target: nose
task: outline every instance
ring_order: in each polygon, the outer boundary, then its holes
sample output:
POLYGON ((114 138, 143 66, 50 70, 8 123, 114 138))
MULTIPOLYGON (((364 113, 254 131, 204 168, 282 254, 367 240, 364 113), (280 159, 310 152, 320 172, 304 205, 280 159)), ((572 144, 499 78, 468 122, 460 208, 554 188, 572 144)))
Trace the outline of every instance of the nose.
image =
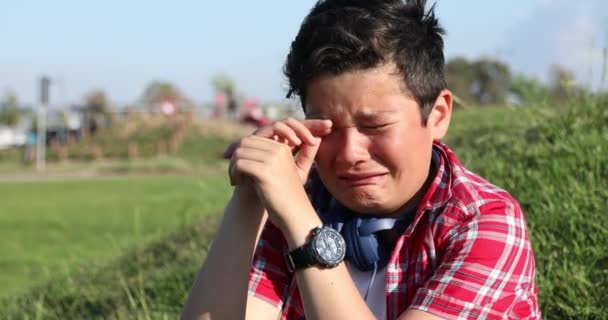
POLYGON ((369 147, 370 143, 369 139, 355 128, 344 128, 336 132, 338 140, 336 144, 337 149, 336 152, 336 163, 344 165, 353 166, 366 161, 370 159, 369 147))

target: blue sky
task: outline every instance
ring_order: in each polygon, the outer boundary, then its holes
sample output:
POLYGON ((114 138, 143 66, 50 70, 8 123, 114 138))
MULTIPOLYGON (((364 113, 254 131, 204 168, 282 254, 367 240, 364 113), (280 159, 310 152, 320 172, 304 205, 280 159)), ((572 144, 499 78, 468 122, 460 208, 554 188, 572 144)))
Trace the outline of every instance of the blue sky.
MULTIPOLYGON (((59 0, 51 1, 9 0, 3 2, 0 12, 0 96, 7 90, 15 90, 21 102, 29 104, 37 100, 36 82, 40 75, 47 74, 57 80, 52 92, 53 103, 78 102, 86 93, 96 89, 103 89, 113 103, 124 104, 137 100, 150 80, 166 80, 172 82, 196 102, 212 100, 211 77, 223 72, 234 78, 241 93, 265 100, 280 101, 284 96, 284 80, 281 69, 285 55, 302 19, 315 2, 310 0, 190 1, 81 1, 59 0)), ((608 2, 600 0, 576 1, 555 0, 469 1, 437 0, 437 13, 448 34, 446 38, 446 57, 464 55, 470 57, 485 55, 496 56, 510 64, 515 70, 544 78, 551 63, 559 63, 573 69, 581 82, 597 84, 601 68, 601 49, 607 46, 608 24, 608 2)))

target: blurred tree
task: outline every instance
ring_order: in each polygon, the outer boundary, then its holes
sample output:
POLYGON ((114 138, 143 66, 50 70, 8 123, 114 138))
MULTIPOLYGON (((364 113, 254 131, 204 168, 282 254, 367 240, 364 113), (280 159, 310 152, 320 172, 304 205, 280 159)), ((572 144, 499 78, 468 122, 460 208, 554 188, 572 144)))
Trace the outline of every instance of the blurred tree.
POLYGON ((87 111, 93 114, 106 114, 108 106, 108 102, 104 91, 100 90, 96 90, 86 95, 85 100, 87 111))
MULTIPOLYGON (((89 134, 94 135, 100 128, 104 127, 107 119, 109 110, 108 111, 109 105, 108 100, 104 91, 100 90, 96 90, 91 92, 85 96, 85 121, 87 128, 89 134)), ((63 115, 66 116, 66 120, 68 115, 63 115)))
POLYGON ((555 64, 550 67, 549 83, 550 89, 550 94, 552 99, 557 102, 564 102, 570 97, 578 93, 579 89, 576 85, 574 76, 573 72, 560 65, 555 64))
POLYGON ((148 108, 154 108, 160 103, 164 101, 171 101, 176 104, 176 105, 180 103, 183 98, 183 96, 177 87, 175 87, 172 83, 168 82, 160 81, 152 81, 145 89, 143 95, 143 99, 145 103, 148 108))
POLYGON ((467 103, 474 102, 475 99, 471 96, 471 89, 470 91, 473 75, 471 70, 469 61, 463 57, 455 57, 446 64, 446 80, 449 89, 462 100, 467 103))
POLYGON ((522 74, 518 74, 512 77, 510 91, 516 98, 520 103, 531 104, 543 103, 547 101, 550 95, 549 88, 542 84, 535 78, 528 77, 522 74))
POLYGON ((216 92, 229 92, 234 93, 235 91, 235 84, 232 78, 229 76, 225 74, 218 74, 213 77, 211 82, 213 87, 216 92))
POLYGON ((12 126, 16 125, 20 120, 21 112, 18 107, 18 101, 16 93, 12 90, 7 90, 0 101, 0 123, 5 125, 12 126))
POLYGON ((475 98, 476 102, 483 105, 488 104, 505 104, 509 90, 511 78, 511 74, 508 66, 504 63, 488 58, 483 58, 471 64, 472 74, 471 93, 475 98))
POLYGON ((448 87, 461 99, 465 102, 483 105, 490 104, 504 104, 509 93, 511 73, 507 65, 499 61, 488 58, 482 58, 470 61, 463 57, 457 57, 450 60, 446 65, 446 75, 448 87))

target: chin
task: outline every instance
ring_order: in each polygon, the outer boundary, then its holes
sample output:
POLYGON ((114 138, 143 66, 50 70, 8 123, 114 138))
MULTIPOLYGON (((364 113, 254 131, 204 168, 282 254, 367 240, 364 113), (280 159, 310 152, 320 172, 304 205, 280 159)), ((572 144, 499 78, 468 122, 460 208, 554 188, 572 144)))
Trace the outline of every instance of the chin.
POLYGON ((362 214, 377 215, 381 215, 391 213, 391 209, 386 206, 386 201, 381 197, 376 196, 376 197, 365 194, 353 194, 345 193, 335 197, 342 204, 351 210, 355 211, 362 214))
POLYGON ((345 189, 336 188, 334 193, 330 190, 331 194, 343 205, 351 210, 362 214, 383 216, 392 215, 402 207, 407 201, 406 199, 400 197, 398 198, 393 198, 389 196, 392 193, 384 188, 365 188, 345 189))

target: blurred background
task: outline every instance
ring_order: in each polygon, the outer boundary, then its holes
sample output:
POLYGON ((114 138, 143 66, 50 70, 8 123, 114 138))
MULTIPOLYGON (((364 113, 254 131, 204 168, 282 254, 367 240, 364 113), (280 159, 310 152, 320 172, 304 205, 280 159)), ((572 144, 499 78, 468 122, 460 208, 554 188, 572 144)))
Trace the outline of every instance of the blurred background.
MULTIPOLYGON (((226 176, 227 161, 221 155, 227 145, 258 127, 289 116, 302 117, 298 101, 285 99, 286 89, 282 66, 293 38, 314 1, 114 1, 5 1, 0 6, 0 240, 0 318, 177 318, 231 191, 226 176)), ((536 257, 541 305, 547 319, 607 319, 608 315, 608 226, 606 219, 608 199, 608 87, 606 83, 608 56, 608 2, 597 0, 436 1, 436 12, 447 33, 445 39, 448 85, 457 97, 451 128, 446 140, 466 166, 512 193, 524 206, 536 257)))

